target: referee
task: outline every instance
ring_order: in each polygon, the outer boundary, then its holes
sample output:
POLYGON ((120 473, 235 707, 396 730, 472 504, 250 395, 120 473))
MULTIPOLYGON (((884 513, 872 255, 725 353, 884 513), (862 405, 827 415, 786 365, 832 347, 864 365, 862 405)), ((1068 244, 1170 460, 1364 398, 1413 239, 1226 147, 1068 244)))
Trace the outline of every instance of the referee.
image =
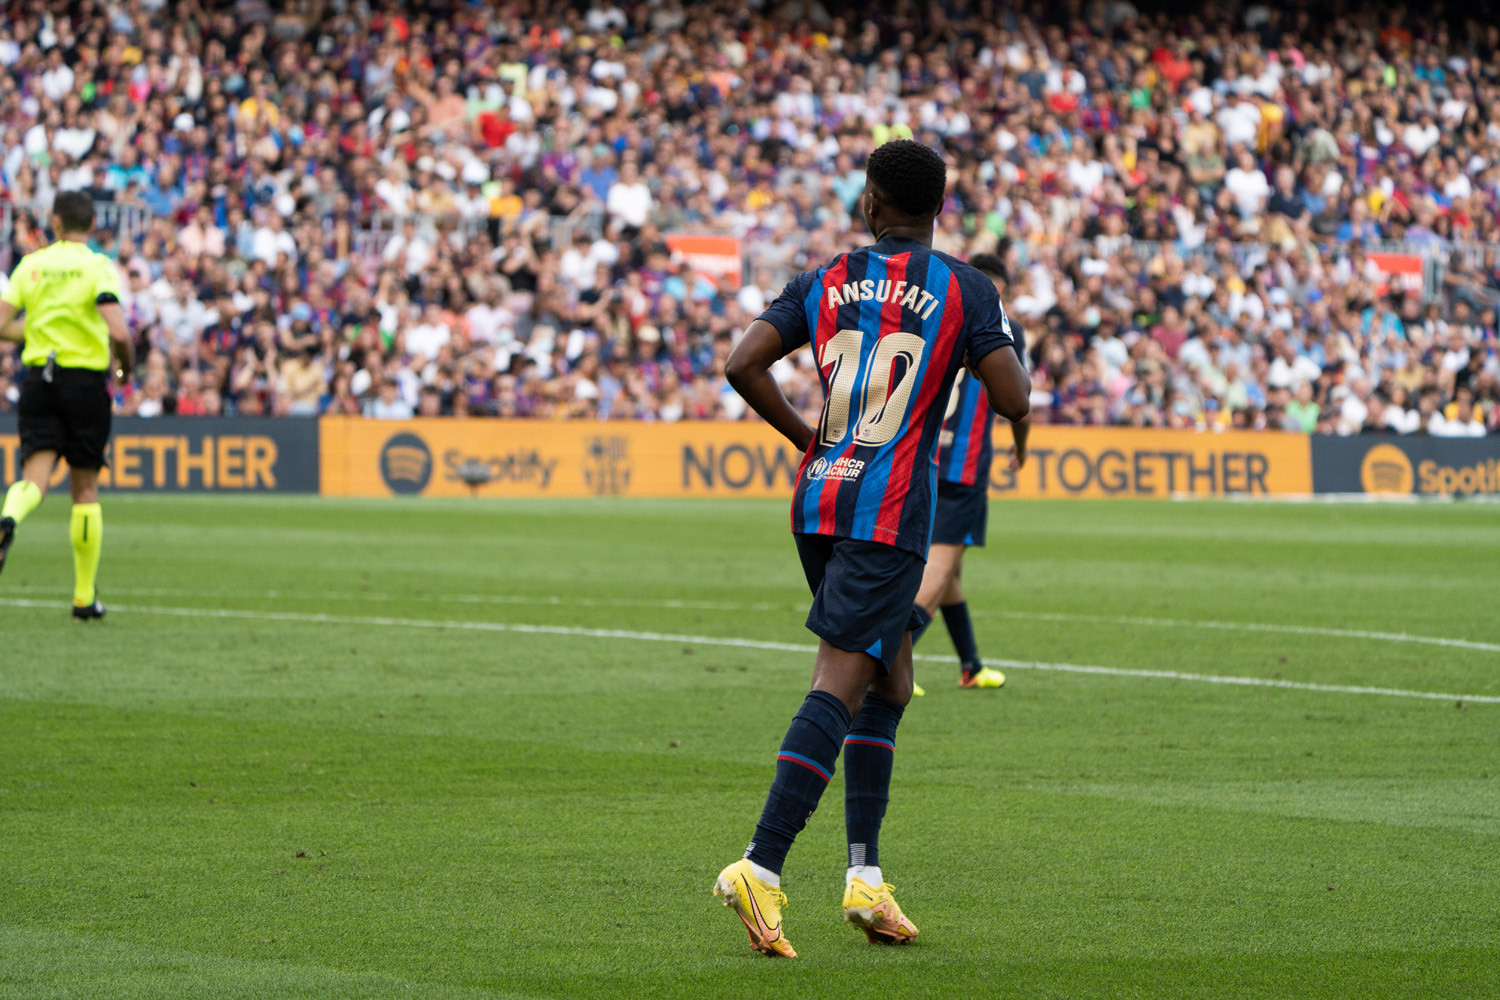
POLYGON ((116 377, 127 378, 132 366, 132 343, 120 301, 120 285, 114 261, 87 248, 93 225, 93 201, 85 192, 65 192, 55 196, 53 228, 59 239, 22 259, 12 274, 10 287, 0 297, 0 339, 23 342, 22 361, 26 369, 18 409, 22 476, 9 488, 0 511, 0 570, 20 524, 42 501, 59 457, 68 463, 73 504, 70 529, 76 571, 72 615, 81 621, 101 618, 106 614, 95 588, 103 531, 97 484, 111 429, 111 398, 108 381, 112 353, 117 362, 116 377), (24 309, 24 323, 13 322, 24 309))

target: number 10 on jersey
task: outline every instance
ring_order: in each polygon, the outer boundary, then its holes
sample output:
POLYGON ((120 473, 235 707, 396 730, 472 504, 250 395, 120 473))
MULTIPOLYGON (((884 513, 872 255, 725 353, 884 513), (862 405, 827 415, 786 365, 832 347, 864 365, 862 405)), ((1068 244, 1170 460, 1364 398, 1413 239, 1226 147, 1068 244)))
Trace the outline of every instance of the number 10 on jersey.
POLYGON ((858 329, 845 329, 837 332, 823 344, 817 363, 826 374, 827 395, 819 428, 820 442, 826 446, 835 445, 846 437, 851 421, 854 425, 854 443, 866 446, 879 446, 889 443, 901 430, 927 343, 918 335, 897 331, 878 339, 862 385, 857 384, 864 337, 858 329), (904 366, 893 388, 897 365, 903 362, 904 366))

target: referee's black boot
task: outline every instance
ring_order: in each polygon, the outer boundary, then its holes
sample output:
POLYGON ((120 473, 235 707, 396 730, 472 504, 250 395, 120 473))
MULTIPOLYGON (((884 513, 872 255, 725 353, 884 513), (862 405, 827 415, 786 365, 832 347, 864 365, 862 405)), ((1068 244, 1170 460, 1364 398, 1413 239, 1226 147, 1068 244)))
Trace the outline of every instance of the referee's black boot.
POLYGON ((15 520, 10 517, 0 518, 0 571, 3 571, 8 551, 14 540, 16 524, 15 520))
POLYGON ((73 618, 82 621, 88 621, 104 618, 108 611, 96 593, 94 601, 89 605, 81 606, 73 605, 71 611, 73 618))

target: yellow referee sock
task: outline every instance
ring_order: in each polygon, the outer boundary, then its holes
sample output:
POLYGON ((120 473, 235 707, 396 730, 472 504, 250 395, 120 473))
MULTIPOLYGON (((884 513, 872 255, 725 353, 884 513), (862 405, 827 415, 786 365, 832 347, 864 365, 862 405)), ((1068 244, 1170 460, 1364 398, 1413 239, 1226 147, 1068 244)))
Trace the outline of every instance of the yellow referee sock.
POLYGON ((11 517, 18 525, 41 503, 42 495, 39 487, 31 481, 22 479, 12 484, 6 494, 3 506, 0 510, 0 518, 11 517))
POLYGON ((86 504, 75 504, 72 509, 70 533, 74 556, 75 578, 74 607, 84 607, 92 604, 96 598, 95 587, 102 546, 103 530, 101 505, 97 502, 86 504))

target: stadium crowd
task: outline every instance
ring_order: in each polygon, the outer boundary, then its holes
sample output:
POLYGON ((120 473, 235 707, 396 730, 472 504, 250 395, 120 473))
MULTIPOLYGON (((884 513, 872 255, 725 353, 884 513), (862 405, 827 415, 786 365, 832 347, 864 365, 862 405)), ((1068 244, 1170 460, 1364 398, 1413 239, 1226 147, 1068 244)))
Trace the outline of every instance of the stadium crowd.
MULTIPOLYGON (((1064 423, 1479 435, 1500 428, 1500 258, 1500 27, 1413 17, 1404 7, 1360 6, 1332 19, 1264 4, 1161 15, 1095 0, 1034 17, 986 0, 893 4, 833 17, 819 2, 425 4, 242 0, 223 8, 188 0, 15 0, 0 11, 0 180, 9 208, 8 262, 46 242, 46 208, 56 191, 80 189, 149 221, 127 236, 99 234, 123 270, 141 366, 117 399, 122 414, 434 414, 654 420, 747 417, 722 375, 731 340, 794 273, 864 240, 858 212, 864 157, 887 138, 912 136, 944 150, 951 191, 935 245, 958 256, 1000 251, 1010 268, 1006 307, 1030 335, 1036 419, 1064 423), (707 280, 665 244, 670 231, 725 232, 745 240, 747 275, 707 280), (1385 240, 1429 257, 1416 288, 1388 279, 1366 251, 1385 240)), ((806 350, 777 369, 788 395, 811 413, 822 403, 806 350)), ((17 357, 0 347, 0 412, 14 406, 17 357)))

